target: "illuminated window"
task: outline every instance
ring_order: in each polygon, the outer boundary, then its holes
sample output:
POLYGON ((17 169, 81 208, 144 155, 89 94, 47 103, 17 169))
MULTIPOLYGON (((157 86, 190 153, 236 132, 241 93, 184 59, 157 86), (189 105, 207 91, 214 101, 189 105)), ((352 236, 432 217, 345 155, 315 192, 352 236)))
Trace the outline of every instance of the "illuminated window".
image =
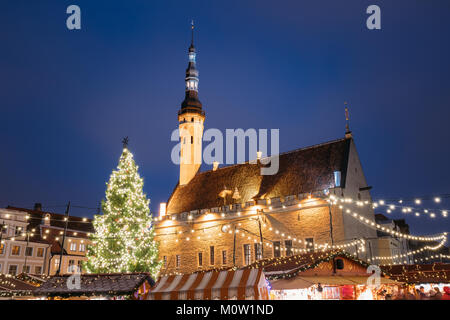
POLYGON ((176 267, 179 268, 181 264, 181 259, 180 255, 176 255, 176 267))
POLYGON ((79 246, 79 250, 80 252, 84 252, 85 250, 85 244, 83 243, 82 242, 79 246))
POLYGON ((222 264, 226 265, 227 263, 227 252, 228 251, 224 250, 222 252, 222 264))
POLYGON ((11 251, 11 255, 15 255, 16 256, 20 255, 20 246, 13 246, 11 251))
POLYGON ((72 251, 76 251, 77 249, 77 244, 74 242, 73 241, 70 245, 70 250, 72 251))
POLYGON ((341 171, 334 171, 335 187, 340 187, 341 185, 341 171))
POLYGON ((75 263, 75 260, 69 260, 67 272, 73 272, 75 271, 74 267, 75 263))
POLYGON ((44 248, 38 248, 37 251, 37 257, 43 257, 44 253, 44 248))
POLYGON ((5 250, 5 244, 0 244, 0 254, 3 254, 5 250))

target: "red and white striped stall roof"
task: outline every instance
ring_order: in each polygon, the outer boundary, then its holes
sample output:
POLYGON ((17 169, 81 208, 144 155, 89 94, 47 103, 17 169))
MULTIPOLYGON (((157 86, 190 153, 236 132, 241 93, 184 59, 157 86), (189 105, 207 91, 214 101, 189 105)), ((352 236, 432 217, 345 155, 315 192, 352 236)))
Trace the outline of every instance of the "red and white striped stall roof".
POLYGON ((264 300, 268 299, 268 290, 264 274, 261 269, 240 269, 238 270, 201 272, 192 274, 164 276, 159 279, 155 286, 151 291, 148 297, 149 300, 247 300, 264 300))

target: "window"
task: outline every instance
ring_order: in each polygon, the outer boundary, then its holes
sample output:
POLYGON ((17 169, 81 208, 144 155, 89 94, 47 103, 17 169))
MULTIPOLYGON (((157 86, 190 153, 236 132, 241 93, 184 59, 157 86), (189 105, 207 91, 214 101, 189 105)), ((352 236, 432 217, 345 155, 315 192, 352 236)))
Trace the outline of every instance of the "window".
POLYGON ((36 266, 35 269, 35 274, 42 274, 42 267, 40 266, 36 266))
POLYGON ((194 142, 194 138, 195 137, 191 136, 191 144, 195 143, 194 142))
POLYGON ((74 267, 75 263, 75 261, 73 260, 69 260, 68 267, 67 273, 68 272, 72 272, 76 271, 74 267))
POLYGON ((210 246, 210 265, 214 265, 215 264, 214 255, 214 246, 210 246))
POLYGON ((33 248, 31 247, 26 247, 25 254, 25 255, 30 257, 31 256, 33 255, 33 248))
POLYGON ((24 264, 22 271, 24 273, 29 274, 30 272, 30 266, 29 265, 25 266, 24 264))
POLYGON ((8 274, 12 275, 16 275, 17 273, 17 265, 10 265, 9 267, 8 274))
POLYGON ((37 251, 37 257, 43 257, 44 253, 44 248, 38 248, 37 251))
POLYGON ((55 269, 58 269, 59 267, 59 259, 55 259, 54 262, 55 269))
POLYGON ((163 256, 163 264, 164 268, 167 268, 167 256, 163 256))
POLYGON ((226 265, 227 263, 227 252, 228 251, 224 250, 222 252, 222 264, 226 265))
POLYGON ((251 264, 251 249, 250 244, 244 244, 244 265, 247 265, 251 264))
POLYGON ((0 244, 0 254, 3 254, 5 250, 5 244, 0 244))
POLYGON ((75 242, 71 242, 70 246, 70 250, 72 251, 76 251, 77 249, 77 244, 75 242))
POLYGON ((254 245, 255 255, 255 259, 258 260, 262 259, 262 245, 259 243, 255 243, 254 245))
POLYGON ((203 257, 202 252, 199 252, 198 255, 198 266, 202 266, 203 264, 203 257))
POLYGON ((309 250, 310 251, 314 251, 314 239, 312 238, 306 238, 305 241, 305 248, 309 250))
POLYGON ((15 229, 15 236, 21 235, 22 233, 22 227, 18 226, 16 226, 15 229))
POLYGON ((8 228, 7 225, 2 225, 1 228, 2 229, 2 233, 6 235, 7 233, 8 228))
POLYGON ((292 244, 292 240, 285 240, 286 256, 289 256, 293 255, 292 244))
POLYGON ((176 267, 179 268, 181 264, 181 259, 180 255, 176 255, 176 267))
POLYGON ((85 250, 85 244, 84 243, 80 243, 79 247, 79 251, 82 252, 86 251, 85 250))
POLYGON ((20 255, 20 246, 13 246, 11 251, 11 255, 15 255, 16 256, 20 255))
POLYGON ((82 272, 83 262, 82 260, 78 260, 77 264, 78 270, 77 269, 78 273, 81 273, 82 272))
POLYGON ((281 244, 280 241, 277 241, 273 242, 274 253, 274 257, 279 257, 281 256, 280 252, 280 248, 281 244))

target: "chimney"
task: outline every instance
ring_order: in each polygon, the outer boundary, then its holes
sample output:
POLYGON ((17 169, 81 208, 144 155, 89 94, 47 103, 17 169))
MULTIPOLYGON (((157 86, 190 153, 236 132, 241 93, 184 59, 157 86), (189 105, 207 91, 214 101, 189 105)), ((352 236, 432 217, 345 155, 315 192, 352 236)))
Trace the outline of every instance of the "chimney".
POLYGON ((216 171, 218 169, 219 163, 220 162, 214 161, 213 164, 213 171, 216 171))
POLYGON ((40 203, 35 203, 34 205, 34 209, 32 210, 37 211, 42 211, 42 204, 40 203))
POLYGON ((162 217, 166 215, 166 203, 160 203, 159 216, 160 217, 162 217))

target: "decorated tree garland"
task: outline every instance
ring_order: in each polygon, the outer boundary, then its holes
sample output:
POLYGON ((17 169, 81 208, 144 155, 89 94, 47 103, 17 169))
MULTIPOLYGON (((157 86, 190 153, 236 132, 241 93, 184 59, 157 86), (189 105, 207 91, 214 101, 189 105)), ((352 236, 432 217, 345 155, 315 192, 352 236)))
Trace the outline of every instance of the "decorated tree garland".
POLYGON ((162 264, 158 259, 158 246, 154 239, 154 232, 149 207, 149 201, 143 191, 143 180, 138 173, 138 167, 135 163, 132 153, 127 148, 128 141, 124 138, 124 146, 122 154, 119 160, 118 169, 112 172, 106 191, 106 201, 102 201, 103 215, 96 215, 93 222, 95 234, 91 235, 92 245, 88 246, 86 269, 91 273, 148 272, 155 278, 162 264))

